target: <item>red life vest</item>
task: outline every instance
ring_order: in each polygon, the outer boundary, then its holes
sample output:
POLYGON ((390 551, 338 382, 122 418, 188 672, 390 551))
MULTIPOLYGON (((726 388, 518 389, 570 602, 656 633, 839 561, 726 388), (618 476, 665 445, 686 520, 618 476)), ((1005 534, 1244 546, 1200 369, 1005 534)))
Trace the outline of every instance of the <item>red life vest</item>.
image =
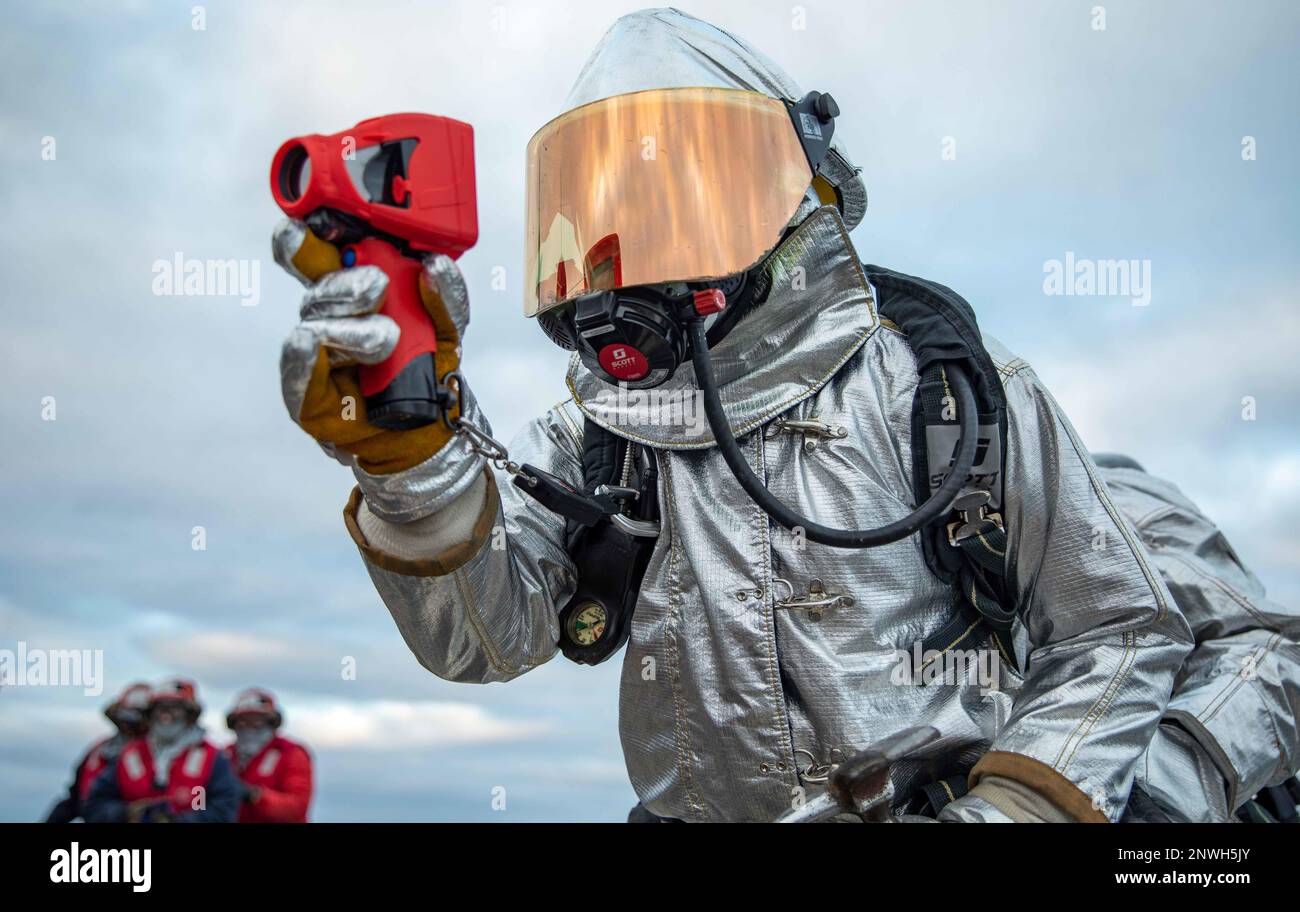
POLYGON ((128 803, 144 799, 170 799, 170 808, 173 813, 183 813, 193 809, 194 789, 205 786, 210 778, 217 754, 217 748, 203 739, 172 759, 166 786, 158 787, 154 780, 154 762, 146 738, 131 740, 118 757, 117 776, 121 797, 128 803))
POLYGON ((313 789, 311 761, 310 755, 303 745, 277 734, 270 742, 241 769, 234 743, 225 748, 231 763, 242 781, 248 785, 261 789, 261 794, 257 802, 241 801, 238 823, 305 823, 313 789))
POLYGON ((77 784, 78 794, 81 801, 85 802, 98 775, 109 765, 110 759, 104 755, 103 748, 114 739, 110 736, 95 743, 86 753, 78 769, 77 784))

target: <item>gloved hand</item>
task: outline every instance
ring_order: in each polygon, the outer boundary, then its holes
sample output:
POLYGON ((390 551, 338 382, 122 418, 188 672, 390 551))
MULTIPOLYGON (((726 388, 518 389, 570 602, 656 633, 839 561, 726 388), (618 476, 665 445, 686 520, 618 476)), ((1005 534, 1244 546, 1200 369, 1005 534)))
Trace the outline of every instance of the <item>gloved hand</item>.
MULTIPOLYGON (((278 224, 271 240, 276 261, 307 288, 300 309, 300 321, 283 345, 281 359, 282 394, 290 416, 332 456, 352 467, 371 510, 388 521, 405 522, 427 516, 472 484, 484 460, 442 421, 412 430, 385 430, 367 422, 356 365, 381 363, 395 348, 400 330, 392 319, 375 312, 382 306, 389 277, 374 265, 343 269, 338 249, 316 237, 303 222, 285 219, 278 224)), ((426 257, 420 277, 420 296, 433 322, 437 338, 436 371, 440 378, 460 368, 462 337, 470 317, 465 282, 455 262, 443 254, 426 257)), ((464 416, 482 427, 468 389, 460 388, 460 402, 449 411, 452 419, 464 416)))
MULTIPOLYGON (((367 422, 355 365, 378 363, 390 356, 400 333, 394 320, 375 312, 381 307, 389 279, 381 269, 372 265, 342 269, 338 249, 319 239, 300 221, 283 219, 275 229, 272 243, 276 261, 308 288, 300 308, 301 321, 282 347, 282 391, 291 417, 333 455, 354 457, 358 465, 374 474, 388 474, 412 467, 439 450, 452 434, 442 421, 409 431, 384 430, 367 422)), ((435 363, 439 378, 459 368, 462 336, 469 317, 466 285, 455 262, 445 255, 430 255, 425 261, 420 283, 421 298, 433 322, 438 342, 435 363)))

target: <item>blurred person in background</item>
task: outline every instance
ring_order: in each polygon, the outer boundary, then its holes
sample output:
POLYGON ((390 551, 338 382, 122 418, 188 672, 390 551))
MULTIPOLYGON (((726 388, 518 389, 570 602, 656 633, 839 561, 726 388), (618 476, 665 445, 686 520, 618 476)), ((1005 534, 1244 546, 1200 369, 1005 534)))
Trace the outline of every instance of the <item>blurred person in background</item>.
POLYGON ((116 728, 114 734, 97 742, 88 749, 74 770, 74 776, 67 795, 53 807, 47 818, 47 823, 66 823, 83 817, 83 806, 98 775, 114 760, 129 741, 144 734, 147 729, 146 712, 150 695, 150 686, 142 681, 128 685, 104 710, 104 715, 116 728))
POLYGON ((241 795, 237 823, 306 823, 313 790, 312 758, 305 746, 279 734, 284 718, 282 709, 270 692, 256 688, 250 688, 240 693, 226 716, 227 725, 235 733, 235 741, 226 748, 229 760, 238 775, 241 795))
POLYGON ((96 779, 85 802, 86 822, 183 822, 234 822, 238 811, 239 785, 227 756, 204 737, 204 729, 197 723, 202 709, 194 682, 175 677, 162 683, 150 694, 147 711, 148 733, 130 741, 96 779))

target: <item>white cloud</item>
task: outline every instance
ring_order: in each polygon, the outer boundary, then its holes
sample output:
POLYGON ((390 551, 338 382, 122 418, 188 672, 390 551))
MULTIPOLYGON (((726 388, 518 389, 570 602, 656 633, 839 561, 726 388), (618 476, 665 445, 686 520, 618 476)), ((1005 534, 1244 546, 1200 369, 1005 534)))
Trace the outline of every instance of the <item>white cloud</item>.
POLYGON ((354 703, 337 702, 321 705, 304 705, 294 709, 293 732, 317 748, 386 751, 505 742, 535 738, 549 731, 551 726, 543 722, 511 720, 492 715, 483 707, 467 702, 409 701, 381 701, 354 703))
POLYGON ((159 660, 189 669, 198 675, 218 669, 237 674, 243 668, 263 668, 266 663, 289 658, 294 654, 291 645, 283 639, 257 634, 222 631, 212 631, 157 638, 150 643, 149 651, 159 660))

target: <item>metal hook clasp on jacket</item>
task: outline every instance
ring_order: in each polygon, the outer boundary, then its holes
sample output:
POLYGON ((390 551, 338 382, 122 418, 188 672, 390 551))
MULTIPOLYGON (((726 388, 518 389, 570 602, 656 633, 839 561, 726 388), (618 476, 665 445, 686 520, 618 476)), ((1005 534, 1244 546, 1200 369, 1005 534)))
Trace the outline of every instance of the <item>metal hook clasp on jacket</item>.
POLYGON ((824 611, 838 607, 852 607, 855 602, 852 596, 840 593, 829 593, 820 579, 810 579, 807 595, 794 596, 794 588, 790 582, 781 578, 774 578, 773 582, 782 584, 789 588, 790 594, 787 598, 776 601, 774 607, 778 609, 801 610, 807 611, 811 620, 815 621, 820 620, 824 611))
POLYGON ((845 759, 845 753, 839 748, 831 748, 827 762, 821 762, 808 750, 800 748, 794 750, 794 755, 805 755, 808 759, 807 765, 800 769, 796 764, 796 770, 802 780, 811 783, 819 783, 828 781, 831 774, 845 759))
POLYGON ((771 425, 765 437, 770 438, 782 433, 800 434, 803 438, 802 446, 805 452, 811 452, 816 449, 819 439, 842 439, 847 437, 848 431, 844 426, 827 424, 814 416, 809 419, 779 418, 771 425))

